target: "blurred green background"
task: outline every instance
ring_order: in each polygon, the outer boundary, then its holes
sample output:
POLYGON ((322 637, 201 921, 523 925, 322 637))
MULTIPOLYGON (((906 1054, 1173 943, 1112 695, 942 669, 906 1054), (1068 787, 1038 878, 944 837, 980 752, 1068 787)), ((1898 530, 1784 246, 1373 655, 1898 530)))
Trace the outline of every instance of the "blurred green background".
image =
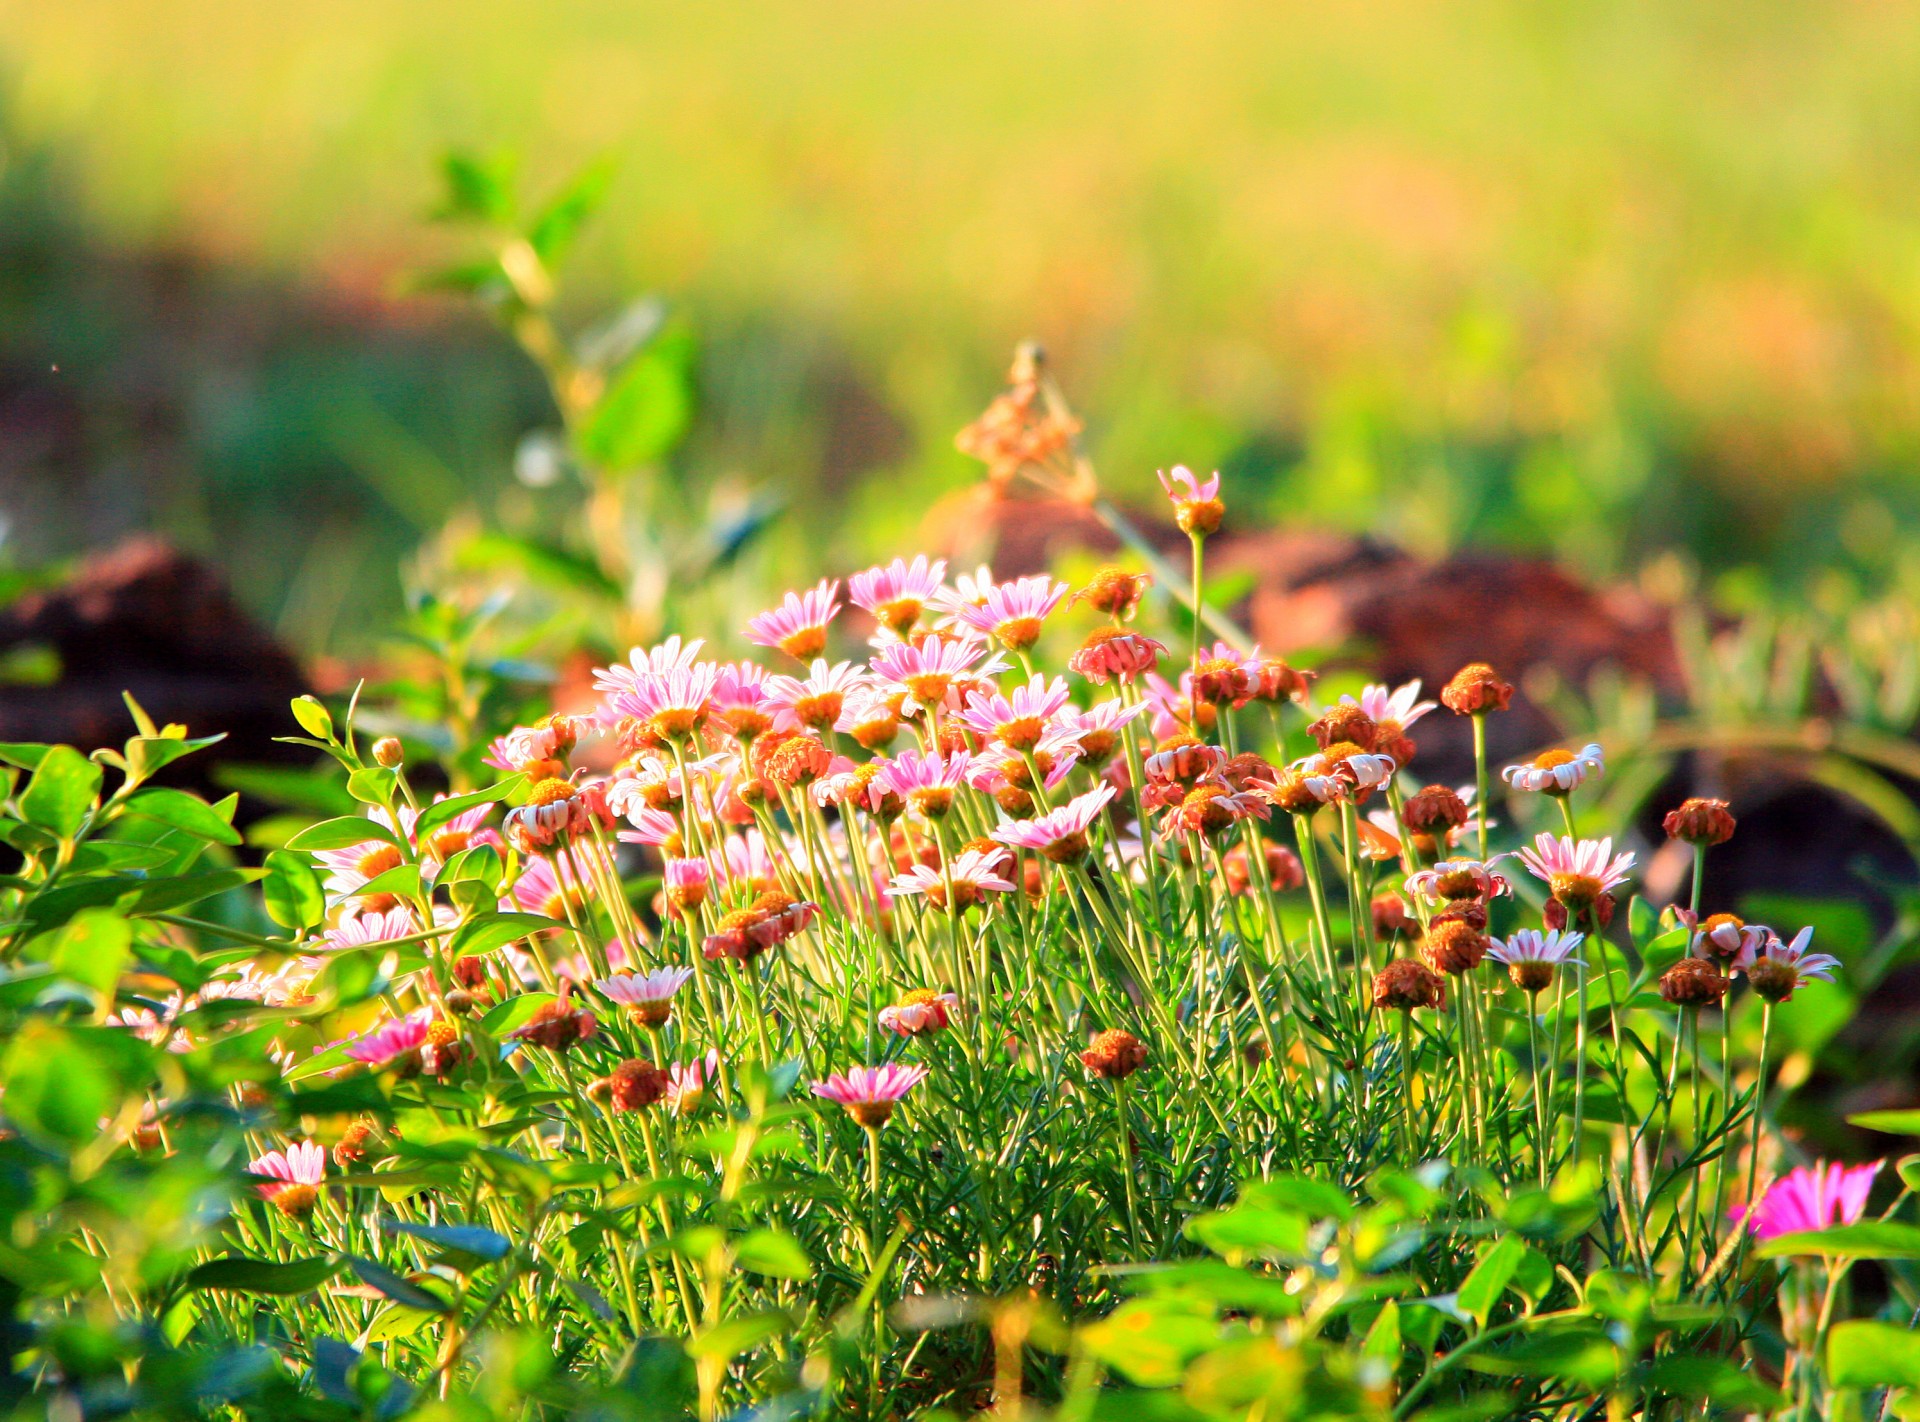
POLYGON ((460 240, 427 222, 448 148, 512 153, 536 195, 604 157, 615 165, 605 208, 574 251, 560 312, 582 321, 642 292, 661 293, 698 339, 699 422, 668 472, 692 501, 714 486, 779 493, 789 508, 767 551, 769 577, 909 546, 932 498, 977 476, 951 437, 992 396, 1017 339, 1045 342, 1110 486, 1140 496, 1168 463, 1222 468, 1245 515, 1370 529, 1423 550, 1474 542, 1547 550, 1596 575, 1627 575, 1676 550, 1734 600, 1839 575, 1869 586, 1916 580, 1920 431, 1920 7, 1898 3, 1277 3, 1273 0, 922 4, 857 0, 659 5, 593 0, 336 0, 318 7, 235 0, 0 0, 0 484, 12 560, 24 566, 145 526, 223 561, 249 604, 304 650, 355 649, 399 600, 396 561, 452 513, 548 497, 514 483, 515 441, 550 417, 541 383, 504 338, 453 300, 399 295, 405 274, 459 255, 460 240))

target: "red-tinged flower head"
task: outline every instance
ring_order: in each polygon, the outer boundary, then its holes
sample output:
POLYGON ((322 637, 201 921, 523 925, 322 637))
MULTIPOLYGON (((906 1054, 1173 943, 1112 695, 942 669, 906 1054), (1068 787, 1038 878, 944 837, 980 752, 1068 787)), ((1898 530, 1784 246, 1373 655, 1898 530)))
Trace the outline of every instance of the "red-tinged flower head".
POLYGON ((595 1080, 586 1089, 592 1099, 604 1102, 617 1112, 633 1112, 655 1105, 666 1096, 670 1085, 670 1076, 650 1061, 631 1059, 621 1063, 605 1077, 595 1080))
POLYGON ((1719 1001, 1730 988, 1732 980, 1723 974, 1714 963, 1702 959, 1685 958, 1676 963, 1662 974, 1658 982, 1659 995, 1667 1002, 1675 1005, 1696 1006, 1719 1001))
POLYGON ((1160 782, 1191 786, 1217 773, 1228 761, 1228 754, 1221 748, 1203 743, 1190 734, 1183 733, 1161 741, 1156 751, 1145 760, 1143 768, 1149 782, 1160 782))
POLYGON ((1171 471, 1159 473, 1160 481, 1174 507, 1175 521, 1181 530, 1196 538, 1203 538, 1217 531, 1224 517, 1225 505, 1219 498, 1220 477, 1217 472, 1200 482, 1186 466, 1175 466, 1171 471))
POLYGON ((1095 629, 1069 659, 1069 668, 1094 684, 1104 684, 1114 677, 1125 683, 1153 671, 1167 650, 1163 643, 1118 626, 1095 629))
POLYGON ((1094 1075, 1102 1079, 1117 1081, 1129 1076, 1144 1066, 1148 1056, 1146 1046, 1131 1033, 1118 1029, 1109 1029, 1096 1035, 1080 1056, 1085 1067, 1094 1075))
POLYGON ((376 1128, 372 1122, 364 1120, 351 1122, 332 1151, 332 1157, 337 1168, 345 1171, 366 1158, 369 1152, 369 1142, 375 1138, 376 1128))
POLYGON ((570 1004, 571 980, 563 980, 558 998, 541 1005, 524 1025, 509 1034, 511 1038, 556 1052, 564 1052, 580 1042, 592 1039, 596 1034, 598 1025, 595 1015, 590 1011, 575 1008, 570 1004))
POLYGON ((704 955, 710 959, 728 959, 745 963, 787 941, 804 929, 818 913, 818 907, 810 902, 794 900, 777 889, 761 893, 752 906, 722 916, 715 933, 708 936, 703 947, 704 955))
POLYGON ((1163 832, 1170 837, 1192 834, 1207 836, 1217 835, 1250 816, 1266 817, 1267 807, 1261 797, 1251 792, 1235 792, 1222 781, 1207 781, 1193 787, 1176 803, 1168 806, 1163 815, 1163 832))
POLYGON ((899 1002, 881 1010, 877 1019, 882 1029, 903 1036, 918 1036, 938 1032, 948 1027, 953 1014, 958 1011, 959 1001, 955 994, 927 989, 914 989, 905 994, 899 1002))
POLYGON ((1463 827, 1469 819, 1470 811, 1464 799, 1451 788, 1433 783, 1408 797, 1402 806, 1402 819, 1408 830, 1416 834, 1442 839, 1452 831, 1463 827))
POLYGON ((804 664, 821 654, 827 645, 827 628, 839 610, 838 594, 840 585, 837 581, 822 580, 817 586, 803 593, 788 592, 780 606, 751 619, 747 628, 748 640, 756 645, 778 649, 804 664))
POLYGON ((1372 1002, 1376 1009, 1392 1009, 1409 1013, 1419 1007, 1443 1011, 1447 1003, 1447 992, 1444 979, 1424 963, 1408 959, 1390 962, 1373 977, 1372 1002))
POLYGON ((1477 923, 1466 915, 1450 911, 1436 916, 1430 923, 1420 950, 1423 960, 1437 972, 1454 975, 1471 971, 1488 952, 1491 943, 1484 932, 1484 917, 1477 923))
MULTIPOLYGON (((1295 890, 1304 884, 1304 868, 1295 852, 1277 844, 1263 844, 1263 855, 1267 872, 1268 886, 1272 892, 1283 893, 1295 890)), ((1225 880, 1229 892, 1236 896, 1252 894, 1254 882, 1250 873, 1248 853, 1244 847, 1236 847, 1224 858, 1225 880)))
POLYGON ((1270 703, 1289 701, 1304 705, 1310 695, 1310 683, 1315 673, 1294 668, 1282 658, 1262 654, 1253 660, 1257 669, 1253 690, 1253 699, 1270 703))
POLYGON ((1418 921, 1404 900, 1397 894, 1390 891, 1375 895, 1371 900, 1370 909, 1376 939, 1388 939, 1401 935, 1410 936, 1418 932, 1418 921))
POLYGON ((1083 603, 1119 622, 1131 620, 1152 581, 1151 574, 1130 572, 1111 566, 1098 570, 1088 584, 1073 596, 1074 603, 1083 603))
POLYGON ((1217 643, 1210 651, 1204 649, 1199 659, 1184 678, 1189 694, 1189 699, 1215 708, 1240 707, 1251 701, 1259 666, 1223 643, 1217 643))
POLYGON ((1855 1224, 1863 1217, 1874 1181, 1884 1161, 1850 1168, 1836 1163, 1817 1162, 1813 1165, 1798 1167, 1773 1184, 1751 1212, 1740 1206, 1729 1211, 1729 1219, 1738 1225, 1744 1215, 1753 1235, 1762 1240, 1797 1234, 1819 1232, 1834 1226, 1855 1224))
POLYGON ((889 1063, 879 1067, 857 1067, 811 1084, 814 1095, 841 1104, 862 1127, 876 1130, 886 1125, 898 1103, 929 1074, 924 1066, 889 1063))
POLYGON ((1277 769, 1273 787, 1266 792, 1269 803, 1286 814, 1311 816, 1319 810, 1325 802, 1314 790, 1314 776, 1310 775, 1305 767, 1296 766, 1277 769))
POLYGON ((1666 815, 1663 822, 1665 832, 1671 837, 1702 848, 1717 846, 1730 840, 1736 830, 1736 822, 1725 799, 1688 798, 1677 808, 1666 815))
POLYGON ((1450 680, 1440 696, 1441 703, 1459 715, 1482 715, 1492 711, 1507 710, 1515 687, 1500 678, 1487 663, 1473 663, 1465 667, 1450 680))
POLYGON ((809 735, 793 735, 778 741, 764 758, 764 776, 776 784, 792 787, 804 788, 829 772, 833 762, 832 752, 820 741, 809 735))
POLYGON ((1373 718, 1357 705, 1344 701, 1328 709, 1306 728, 1324 753, 1339 745, 1350 745, 1359 752, 1372 752, 1377 742, 1379 729, 1373 718))
POLYGON ((1443 860, 1410 876, 1407 881, 1408 890, 1430 903, 1480 899, 1510 894, 1511 888, 1504 877, 1492 871, 1491 865, 1469 859, 1443 860))

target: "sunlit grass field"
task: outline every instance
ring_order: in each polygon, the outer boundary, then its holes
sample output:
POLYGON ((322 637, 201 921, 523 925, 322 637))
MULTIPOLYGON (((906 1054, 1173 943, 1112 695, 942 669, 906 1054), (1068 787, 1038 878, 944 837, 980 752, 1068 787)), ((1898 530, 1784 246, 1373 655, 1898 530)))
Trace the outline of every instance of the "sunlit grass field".
MULTIPOLYGON (((866 461, 934 486, 968 477, 949 436, 988 396, 1014 340, 1039 336, 1089 419, 1092 448, 1112 483, 1137 489, 1167 462, 1228 466, 1276 512, 1375 528, 1425 547, 1479 538, 1547 547, 1594 569, 1619 570, 1678 538, 1708 564, 1897 560, 1920 429, 1920 10, 1911 4, 1133 3, 515 3, 511 0, 340 0, 310 8, 234 0, 4 0, 0 36, 22 135, 59 146, 81 172, 89 219, 121 241, 173 243, 357 295, 448 249, 428 225, 437 157, 451 145, 515 150, 536 193, 602 154, 620 164, 607 212, 578 252, 581 308, 642 288, 676 297, 709 340, 709 423, 695 449, 703 472, 799 486, 874 472, 837 458, 822 388, 850 382, 869 392, 903 431, 866 461), (1640 514, 1603 532, 1597 509, 1640 514)), ((903 539, 915 515, 897 480, 865 480, 832 505, 842 539, 867 546, 903 539)))

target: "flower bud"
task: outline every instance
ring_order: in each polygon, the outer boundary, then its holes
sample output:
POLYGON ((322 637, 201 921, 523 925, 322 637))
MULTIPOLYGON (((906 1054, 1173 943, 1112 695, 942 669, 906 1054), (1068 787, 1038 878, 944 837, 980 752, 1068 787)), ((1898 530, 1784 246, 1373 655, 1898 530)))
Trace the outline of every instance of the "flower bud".
POLYGON ((380 738, 374 742, 371 751, 374 761, 381 767, 392 768, 400 766, 404 759, 404 751, 401 741, 396 737, 389 735, 380 738))

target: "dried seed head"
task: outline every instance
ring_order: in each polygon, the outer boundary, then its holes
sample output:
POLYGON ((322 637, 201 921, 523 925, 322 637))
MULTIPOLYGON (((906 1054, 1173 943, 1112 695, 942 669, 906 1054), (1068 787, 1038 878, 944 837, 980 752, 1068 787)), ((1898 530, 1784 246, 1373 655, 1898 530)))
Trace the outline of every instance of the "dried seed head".
POLYGON ((1144 1065, 1147 1055, 1146 1047, 1133 1035, 1123 1030, 1111 1029, 1095 1035, 1087 1049, 1080 1054, 1083 1064, 1095 1075, 1106 1080, 1120 1080, 1130 1075, 1144 1065))
POLYGON ((1689 958, 1681 960, 1663 974, 1657 987, 1662 998, 1671 1004, 1696 1006, 1717 1001, 1724 997, 1731 985, 1731 979, 1724 975, 1715 964, 1702 959, 1689 958))
POLYGON ((1397 893, 1387 892, 1376 895, 1370 903, 1376 939, 1386 939, 1398 935, 1410 935, 1417 932, 1418 924, 1405 902, 1397 893))
POLYGON ((1416 834, 1441 835, 1465 825, 1469 817, 1469 810, 1464 800, 1453 790, 1443 785, 1427 785, 1404 802, 1402 817, 1407 828, 1416 834))
POLYGON ((1390 962, 1374 976, 1372 987, 1372 1001, 1376 1008, 1390 1008, 1406 1012, 1422 1007, 1438 1010, 1444 1009, 1448 1000, 1444 979, 1424 963, 1408 959, 1390 962))
POLYGON ((1482 715, 1491 711, 1507 709, 1515 687, 1502 680, 1487 663, 1474 663, 1462 668, 1439 694, 1441 702, 1459 715, 1482 715))
POLYGON ((1324 753, 1330 754, 1336 746, 1347 745, 1352 747, 1343 754, 1370 753, 1375 749, 1379 732, 1378 724, 1357 705, 1342 703, 1330 708, 1307 728, 1324 753))
POLYGON ((1664 829, 1669 836, 1700 847, 1713 847, 1727 842, 1735 833, 1736 823, 1725 800, 1694 797, 1687 800, 1664 817, 1664 829))
POLYGON ((1471 971, 1482 960, 1490 944, 1485 933, 1465 916, 1448 913, 1436 917, 1431 923, 1421 948, 1421 954, 1426 963, 1436 971, 1455 975, 1471 971))

